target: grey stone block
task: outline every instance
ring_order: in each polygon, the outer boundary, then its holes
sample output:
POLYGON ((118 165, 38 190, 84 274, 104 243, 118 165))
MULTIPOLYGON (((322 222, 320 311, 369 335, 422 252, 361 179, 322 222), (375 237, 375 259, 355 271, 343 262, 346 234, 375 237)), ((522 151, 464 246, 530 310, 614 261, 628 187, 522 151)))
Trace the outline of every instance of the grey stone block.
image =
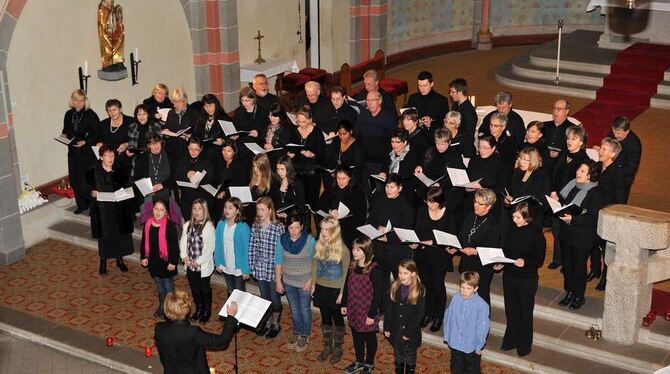
POLYGON ((235 26, 223 27, 219 30, 220 34, 221 44, 221 51, 226 52, 233 52, 239 50, 239 39, 238 32, 239 28, 236 24, 235 26))
POLYGON ((16 25, 16 20, 12 17, 6 14, 0 19, 0 49, 8 51, 11 40, 12 35, 16 25))
POLYGON ((0 220, 0 263, 9 263, 16 262, 25 255, 24 245, 19 214, 17 213, 5 217, 0 220))
POLYGON ((196 92, 206 93, 210 93, 210 78, 209 65, 204 65, 202 66, 194 66, 195 81, 196 87, 196 92))
POLYGON ((219 6, 219 18, 221 27, 230 27, 238 25, 237 0, 221 0, 218 2, 219 6))
POLYGON ((198 30, 192 29, 190 31, 193 48, 193 54, 203 54, 208 52, 207 35, 205 30, 198 30))
POLYGON ((15 182, 13 174, 10 174, 0 178, 0 217, 6 217, 18 213, 18 194, 16 189, 15 182))

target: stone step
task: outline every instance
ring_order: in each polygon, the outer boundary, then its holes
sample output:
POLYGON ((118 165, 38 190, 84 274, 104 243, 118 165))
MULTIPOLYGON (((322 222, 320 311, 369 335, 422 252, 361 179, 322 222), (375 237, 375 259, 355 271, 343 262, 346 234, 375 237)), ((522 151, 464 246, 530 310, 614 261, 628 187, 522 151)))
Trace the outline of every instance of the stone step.
MULTIPOLYGON (((555 67, 550 67, 533 64, 529 56, 525 55, 513 60, 512 65, 513 72, 524 77, 545 80, 555 80, 555 67)), ((603 85, 603 81, 608 73, 593 72, 589 72, 581 70, 571 70, 566 67, 562 66, 559 73, 561 82, 566 83, 580 84, 588 86, 592 86, 596 90, 603 85)))
MULTIPOLYGON (((603 341, 591 341, 584 336, 584 330, 594 326, 601 326, 602 300, 589 298, 578 314, 556 306, 560 296, 560 291, 542 287, 538 291, 536 298, 534 329, 534 344, 532 353, 525 357, 518 357, 514 351, 499 352, 505 327, 504 305, 501 277, 495 276, 491 286, 492 313, 492 323, 488 342, 483 354, 483 359, 520 370, 537 373, 588 373, 601 372, 605 373, 649 372, 660 368, 662 364, 670 359, 665 348, 670 347, 666 328, 670 329, 670 323, 658 320, 652 327, 659 331, 646 330, 642 333, 647 341, 664 348, 655 348, 642 344, 626 347, 603 341)), ((51 237, 76 245, 97 250, 97 241, 91 238, 88 221, 80 216, 66 214, 66 218, 48 228, 51 237)), ((426 343, 445 348, 442 338, 442 331, 433 333, 425 329, 424 336, 426 343)), ((457 273, 448 273, 445 282, 450 297, 458 291, 456 284, 457 273)), ((248 282, 248 291, 258 294, 255 282, 248 282)), ((139 253, 137 251, 126 259, 139 262, 139 253)), ((213 282, 226 285, 221 277, 213 277, 213 282)), ((134 238, 134 246, 139 249, 139 238, 134 238)))

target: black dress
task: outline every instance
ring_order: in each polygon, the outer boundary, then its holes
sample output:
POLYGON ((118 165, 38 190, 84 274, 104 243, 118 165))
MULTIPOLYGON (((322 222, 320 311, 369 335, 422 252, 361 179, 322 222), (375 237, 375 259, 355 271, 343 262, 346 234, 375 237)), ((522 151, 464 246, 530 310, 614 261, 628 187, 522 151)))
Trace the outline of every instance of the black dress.
MULTIPOLYGON (((97 239, 100 258, 117 258, 132 254, 133 250, 132 234, 134 230, 133 225, 133 199, 116 202, 99 202, 94 197, 90 209, 92 237, 97 239)), ((111 172, 106 171, 99 162, 88 174, 89 183, 92 189, 99 192, 113 192, 128 186, 129 170, 121 163, 115 162, 111 172)))
POLYGON ((211 208, 210 215, 213 219, 217 219, 222 216, 222 213, 225 200, 230 196, 229 187, 234 186, 247 186, 249 183, 249 168, 242 164, 242 163, 238 158, 234 158, 229 165, 222 157, 214 164, 215 172, 213 179, 212 178, 214 188, 215 187, 223 186, 218 190, 226 192, 223 198, 218 198, 218 195, 213 197, 213 207, 211 208))
MULTIPOLYGON (((297 179, 293 181, 293 183, 289 184, 286 191, 280 191, 280 182, 273 181, 274 184, 270 194, 276 211, 290 207, 292 204, 297 209, 302 211, 305 206, 305 190, 301 181, 297 179)), ((290 210, 294 208, 289 208, 290 210)))
MULTIPOLYGON (((205 170, 206 174, 199 185, 210 184, 213 179, 214 170, 210 161, 202 152, 199 157, 195 159, 188 157, 181 160, 176 169, 175 175, 176 181, 189 181, 187 174, 191 171, 197 172, 205 170)), ((179 187, 180 195, 179 203, 184 220, 187 221, 191 218, 191 206, 194 200, 201 198, 208 202, 208 206, 212 206, 213 200, 213 196, 201 188, 179 187)))
POLYGON ((364 186, 363 181, 363 172, 365 160, 365 153, 359 141, 355 140, 343 153, 339 147, 338 149, 338 158, 337 165, 347 166, 351 168, 353 176, 359 186, 364 186))
MULTIPOLYGON (((478 155, 472 158, 469 163, 467 170, 470 181, 481 179, 479 183, 482 187, 490 189, 496 193, 497 199, 495 204, 492 209, 492 214, 496 217, 500 217, 502 210, 502 196, 505 188, 508 184, 508 173, 500 155, 495 153, 485 159, 478 155)), ((465 212, 472 212, 475 192, 476 191, 466 191, 466 198, 464 204, 465 212)))
MULTIPOLYGON (((485 247, 500 248, 502 243, 502 235, 497 220, 490 213, 482 217, 477 216, 472 212, 465 215, 464 221, 458 236, 459 241, 463 247, 485 247)), ((490 286, 493 275, 493 269, 491 265, 483 266, 478 255, 469 256, 461 253, 461 258, 459 266, 459 272, 472 271, 478 272, 480 276, 480 280, 478 293, 490 306, 490 286)))
POLYGON ((78 208, 85 209, 89 207, 89 200, 87 194, 88 189, 86 186, 85 174, 96 162, 98 155, 94 155, 90 146, 95 145, 95 130, 98 126, 100 121, 98 115, 91 109, 85 109, 78 112, 73 108, 65 113, 63 121, 63 128, 61 133, 66 135, 68 139, 73 139, 71 143, 68 147, 68 173, 71 185, 75 194, 75 198, 78 208), (80 141, 84 141, 87 143, 81 147, 74 147, 80 141))
POLYGON ((435 243, 433 230, 437 230, 456 235, 454 218, 445 210, 442 216, 438 220, 433 220, 429 214, 428 208, 425 205, 418 208, 414 228, 420 241, 433 240, 433 246, 428 246, 420 245, 414 252, 414 260, 416 261, 420 277, 426 289, 426 316, 433 318, 443 318, 446 305, 447 297, 444 283, 444 279, 447 271, 453 271, 453 256, 446 251, 446 246, 439 246, 435 243))
MULTIPOLYGON (((164 128, 176 133, 184 129, 191 128, 187 133, 197 127, 201 120, 199 112, 189 107, 187 107, 181 115, 176 113, 175 109, 170 110, 167 117, 164 128)), ((175 137, 165 136, 165 148, 169 159, 170 165, 176 166, 182 158, 188 157, 187 142, 181 137, 175 137)), ((172 167, 172 172, 171 179, 174 179, 174 174, 176 171, 176 167, 172 167)))
POLYGON ((230 117, 225 112, 215 113, 214 117, 209 115, 202 116, 201 120, 192 131, 192 135, 203 141, 203 152, 213 163, 221 157, 221 150, 222 146, 213 143, 218 139, 223 139, 225 136, 218 120, 231 121, 230 117))
POLYGON ((323 134, 317 127, 313 126, 311 132, 304 139, 298 130, 292 134, 291 143, 304 145, 302 150, 309 151, 314 154, 314 158, 309 158, 297 151, 292 159, 293 164, 298 175, 302 182, 305 189, 305 202, 311 206, 316 206, 318 201, 320 191, 321 177, 316 167, 321 164, 323 157, 325 145, 323 134))
MULTIPOLYGON (((517 198, 529 195, 533 196, 536 200, 529 200, 530 212, 533 218, 532 224, 538 227, 542 227, 542 217, 548 205, 545 195, 550 195, 550 186, 549 179, 544 172, 537 170, 533 171, 524 183, 523 179, 525 172, 517 168, 513 173, 509 184, 508 191, 513 198, 517 198)), ((510 207, 502 224, 510 224, 512 212, 510 207)))
MULTIPOLYGON (((456 222, 462 222, 463 213, 464 209, 463 206, 465 195, 465 189, 461 187, 454 187, 449 179, 447 168, 452 168, 466 170, 461 155, 457 150, 450 147, 443 153, 439 153, 434 145, 427 151, 422 164, 423 172, 426 176, 434 180, 447 174, 447 176, 441 179, 439 183, 445 195, 445 201, 448 213, 453 215, 456 222)), ((418 195, 425 199, 425 192, 427 189, 424 184, 420 183, 419 186, 422 192, 418 195)))
POLYGON ((319 208, 325 212, 332 210, 337 210, 340 202, 346 206, 350 211, 349 216, 345 218, 340 218, 339 221, 343 240, 348 248, 352 248, 351 244, 353 240, 359 233, 356 228, 364 225, 367 211, 367 204, 364 192, 360 185, 351 183, 343 189, 336 185, 332 188, 324 192, 319 201, 319 208))
POLYGON ((262 147, 264 144, 264 138, 262 138, 260 134, 264 134, 269 121, 269 114, 268 110, 261 106, 255 105, 253 110, 249 112, 241 105, 234 111, 234 118, 233 122, 237 131, 249 131, 256 130, 258 134, 258 137, 254 137, 244 134, 245 135, 240 135, 236 142, 238 149, 238 158, 243 159, 246 164, 249 160, 253 159, 254 155, 243 143, 255 143, 262 147))
POLYGON ((111 123, 111 119, 107 118, 101 121, 97 129, 95 137, 96 138, 95 143, 99 143, 108 144, 114 147, 115 149, 121 145, 129 141, 129 136, 128 132, 129 126, 134 122, 134 118, 123 114, 122 124, 115 129, 112 129, 111 123))

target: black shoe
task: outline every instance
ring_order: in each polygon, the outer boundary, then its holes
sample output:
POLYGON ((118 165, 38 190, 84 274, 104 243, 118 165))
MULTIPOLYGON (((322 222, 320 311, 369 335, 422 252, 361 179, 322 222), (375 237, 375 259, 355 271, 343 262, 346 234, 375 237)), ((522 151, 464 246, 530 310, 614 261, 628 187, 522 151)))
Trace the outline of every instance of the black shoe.
POLYGON ((101 275, 105 275, 107 274, 106 263, 106 259, 104 258, 100 258, 99 270, 99 274, 101 275))
POLYGON ((432 317, 428 315, 426 315, 421 321, 420 326, 421 328, 425 328, 430 322, 432 319, 432 317))
POLYGON ((126 264, 124 262, 122 257, 117 257, 116 260, 117 266, 120 270, 122 272, 128 272, 128 268, 126 264))
POLYGON ((192 321, 196 321, 200 319, 201 317, 202 310, 200 306, 198 305, 197 304, 197 308, 194 314, 190 316, 190 320, 192 321))
POLYGON ((404 374, 405 372, 405 364, 403 363, 395 363, 395 373, 398 374, 404 374))
POLYGON ((515 348, 511 347, 509 347, 504 345, 500 347, 500 351, 505 352, 509 351, 515 348))
POLYGON ((416 365, 411 365, 407 364, 406 367, 405 374, 413 374, 415 373, 416 365))
POLYGON ((599 291, 603 291, 606 289, 607 277, 607 271, 605 270, 602 275, 598 284, 595 288, 595 289, 599 291))
POLYGON ((552 262, 548 265, 548 269, 556 269, 562 266, 560 265, 562 264, 554 263, 556 262, 552 262))
POLYGON ((269 339, 273 339, 278 336, 281 330, 281 326, 280 325, 276 325, 272 324, 270 328, 265 337, 269 339))
POLYGON ((568 292, 564 298, 559 302, 559 305, 564 306, 570 305, 572 303, 574 296, 572 293, 573 292, 568 292))
POLYGON ((435 318, 430 328, 430 331, 435 332, 441 330, 442 326, 443 320, 438 318, 435 318))
POLYGON ((266 325, 264 325, 264 326, 256 331, 256 335, 259 336, 265 336, 269 331, 269 327, 266 325))
POLYGON ((200 323, 207 323, 211 317, 212 295, 211 289, 210 291, 205 293, 204 299, 202 302, 202 309, 200 313, 200 317, 199 319, 200 323))
POLYGON ((84 212, 89 208, 87 207, 78 207, 73 213, 76 215, 78 215, 84 212))
POLYGON ((587 275, 586 280, 587 283, 592 281, 592 280, 596 278, 600 278, 601 274, 592 271, 587 275))
POLYGON ((523 357, 529 355, 531 351, 531 349, 517 349, 517 354, 519 357, 523 357))
POLYGON ((569 307, 569 308, 573 310, 577 310, 581 308, 585 303, 585 299, 582 297, 575 297, 569 307))

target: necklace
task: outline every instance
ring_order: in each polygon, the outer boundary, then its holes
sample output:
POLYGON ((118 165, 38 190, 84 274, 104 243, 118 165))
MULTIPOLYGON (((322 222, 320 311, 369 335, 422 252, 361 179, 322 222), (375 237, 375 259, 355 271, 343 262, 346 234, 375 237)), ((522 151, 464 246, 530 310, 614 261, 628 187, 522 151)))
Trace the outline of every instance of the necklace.
POLYGON ((112 134, 118 131, 121 126, 123 124, 122 122, 119 126, 115 127, 112 124, 113 121, 110 117, 110 131, 112 134))
POLYGON ((154 183, 158 180, 158 175, 162 158, 162 153, 158 154, 158 158, 157 162, 154 162, 154 158, 152 154, 150 158, 151 160, 154 183))
POLYGON ((472 228, 470 230, 468 236, 468 243, 472 242, 471 241, 471 237, 475 234, 478 229, 482 225, 487 221, 488 217, 485 218, 481 223, 477 224, 477 220, 478 216, 476 214, 475 216, 472 228))

